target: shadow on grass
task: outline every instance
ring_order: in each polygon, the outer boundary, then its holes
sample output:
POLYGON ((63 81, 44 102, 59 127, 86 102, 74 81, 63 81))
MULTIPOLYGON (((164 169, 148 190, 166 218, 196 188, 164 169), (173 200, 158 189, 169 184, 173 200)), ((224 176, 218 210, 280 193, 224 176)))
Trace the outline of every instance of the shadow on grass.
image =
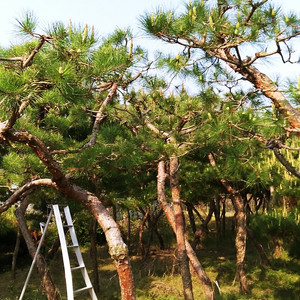
MULTIPOLYGON (((222 239, 216 240, 212 234, 203 243, 203 248, 197 250, 197 255, 204 268, 215 285, 216 291, 220 292, 216 300, 264 299, 295 300, 300 299, 300 260, 288 258, 271 259, 272 268, 262 268, 257 253, 249 241, 245 266, 252 294, 246 295, 239 294, 239 283, 235 276, 236 269, 235 260, 234 238, 229 235, 222 239)), ((140 256, 131 256, 131 261, 135 281, 137 300, 176 300, 183 299, 181 278, 178 271, 178 265, 174 255, 174 249, 162 251, 153 247, 149 260, 142 261, 140 256)), ((112 261, 109 257, 106 246, 98 247, 99 253, 99 265, 100 291, 98 295, 98 299, 111 300, 120 299, 120 290, 117 273, 112 261)), ((16 281, 11 280, 9 271, 0 273, 0 282, 1 300, 16 299, 21 292, 30 264, 23 268, 18 268, 16 281)), ((58 253, 50 264, 50 270, 56 285, 60 291, 62 300, 66 299, 64 271, 60 252, 58 253)), ((34 272, 24 299, 43 300, 47 298, 41 293, 41 282, 37 272, 34 272)), ((200 300, 205 299, 202 286, 199 279, 193 273, 193 285, 195 299, 200 300)), ((90 260, 88 250, 83 255, 88 270, 91 270, 90 260)), ((81 273, 74 275, 74 281, 77 285, 81 284, 81 273)), ((81 295, 79 299, 89 299, 89 294, 81 295)))

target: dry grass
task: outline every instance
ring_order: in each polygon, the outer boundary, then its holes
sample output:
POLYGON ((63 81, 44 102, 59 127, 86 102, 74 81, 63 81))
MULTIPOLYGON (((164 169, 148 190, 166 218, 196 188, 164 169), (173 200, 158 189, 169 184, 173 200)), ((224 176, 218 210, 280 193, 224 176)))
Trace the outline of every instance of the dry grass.
MULTIPOLYGON (((198 251, 198 255, 211 279, 218 284, 221 294, 217 299, 274 299, 295 300, 300 299, 300 261, 284 258, 273 260, 273 268, 267 269, 260 268, 256 254, 250 247, 246 266, 249 281, 252 288, 252 295, 239 295, 239 285, 235 280, 235 264, 233 251, 229 251, 224 241, 222 249, 211 246, 203 250, 198 251)), ((169 300, 176 300, 183 299, 181 288, 181 281, 178 271, 178 267, 172 251, 157 251, 144 263, 139 256, 132 256, 132 264, 136 285, 137 299, 144 300, 152 299, 169 300)), ((111 260, 108 256, 105 247, 99 247, 99 256, 100 291, 98 295, 99 299, 105 299, 109 300, 120 299, 120 294, 117 275, 111 260)), ((17 299, 22 289, 29 266, 18 269, 16 280, 12 280, 9 271, 1 273, 0 278, 1 300, 8 300, 17 299)), ((50 264, 50 268, 55 282, 61 293, 61 299, 66 299, 65 290, 64 274, 61 257, 58 253, 50 264)), ((41 300, 47 298, 41 293, 40 278, 37 272, 33 272, 24 300, 41 300)), ((193 273, 193 286, 195 299, 205 299, 199 279, 193 273)), ((88 251, 83 253, 88 269, 90 268, 88 251)), ((75 285, 79 286, 80 274, 75 274, 74 279, 75 285)), ((89 299, 88 294, 82 294, 76 299, 89 299)), ((218 290, 215 284, 216 292, 218 290)))

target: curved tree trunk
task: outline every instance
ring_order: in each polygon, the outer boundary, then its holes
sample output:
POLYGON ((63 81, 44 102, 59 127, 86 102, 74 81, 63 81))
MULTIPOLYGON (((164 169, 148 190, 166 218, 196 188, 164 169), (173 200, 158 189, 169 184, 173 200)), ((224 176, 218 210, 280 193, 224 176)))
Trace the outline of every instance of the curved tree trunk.
POLYGON ((129 259, 127 246, 124 242, 117 224, 97 196, 71 183, 65 175, 57 162, 55 161, 47 148, 39 139, 25 131, 18 131, 11 129, 6 132, 8 139, 25 144, 33 150, 52 175, 52 179, 58 191, 84 205, 95 218, 103 230, 108 244, 110 254, 116 267, 118 274, 122 300, 130 300, 135 299, 135 293, 133 276, 129 259))
MULTIPOLYGON (((157 191, 158 201, 166 216, 171 227, 175 234, 176 228, 175 216, 173 211, 166 201, 165 190, 165 182, 167 175, 165 172, 165 164, 162 159, 158 164, 157 187, 157 191)), ((195 253, 187 239, 185 237, 185 245, 187 253, 189 260, 200 280, 203 286, 206 299, 211 300, 215 299, 213 290, 212 285, 210 280, 199 261, 195 253)))
MULTIPOLYGON (((59 296, 55 286, 53 282, 49 271, 46 264, 44 257, 39 253, 37 257, 36 264, 39 273, 42 278, 42 283, 44 288, 47 295, 47 300, 58 300, 59 296)), ((30 255, 33 258, 37 249, 36 245, 33 241, 30 233, 27 227, 24 215, 28 204, 26 197, 21 204, 21 205, 15 212, 16 218, 17 218, 20 230, 24 238, 30 255)))
POLYGON ((179 166, 177 157, 171 157, 170 160, 170 175, 169 175, 172 197, 174 214, 175 218, 175 222, 177 246, 177 258, 179 261, 183 286, 183 290, 185 299, 193 299, 193 295, 192 282, 187 254, 185 243, 185 227, 182 209, 181 204, 179 186, 178 174, 178 170, 179 166))
POLYGON ((121 291, 121 296, 123 300, 135 299, 134 284, 133 276, 129 259, 127 246, 124 242, 117 224, 113 218, 106 209, 100 200, 93 194, 73 184, 69 184, 68 189, 59 190, 64 193, 64 194, 81 203, 86 207, 95 218, 103 230, 107 241, 110 255, 113 260, 117 270, 119 278, 121 291))

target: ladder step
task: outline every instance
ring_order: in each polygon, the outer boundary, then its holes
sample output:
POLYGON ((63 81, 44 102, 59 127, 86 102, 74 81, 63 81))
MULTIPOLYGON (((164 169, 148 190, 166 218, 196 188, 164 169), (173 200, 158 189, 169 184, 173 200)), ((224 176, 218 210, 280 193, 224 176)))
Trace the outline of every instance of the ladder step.
POLYGON ((75 290, 74 289, 74 294, 87 290, 92 289, 92 286, 86 286, 86 287, 75 290))
POLYGON ((76 244, 77 245, 68 245, 67 248, 75 248, 80 246, 76 244))
POLYGON ((82 265, 80 266, 79 266, 71 268, 72 272, 74 270, 86 268, 84 267, 86 266, 82 265))
POLYGON ((69 225, 63 225, 63 227, 70 228, 74 226, 71 224, 69 225))

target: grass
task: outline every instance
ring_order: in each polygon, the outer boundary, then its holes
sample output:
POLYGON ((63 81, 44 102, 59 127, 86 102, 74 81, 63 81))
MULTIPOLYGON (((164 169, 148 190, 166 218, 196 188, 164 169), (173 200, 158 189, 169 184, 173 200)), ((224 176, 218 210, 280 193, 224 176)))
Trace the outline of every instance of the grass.
MULTIPOLYGON (((265 243, 265 250, 269 251, 269 255, 272 265, 269 269, 260 266, 259 258, 250 241, 248 241, 246 262, 245 266, 251 291, 249 295, 239 295, 239 284, 235 277, 235 260, 234 237, 229 233, 221 240, 217 241, 212 231, 203 243, 203 248, 197 250, 198 257, 213 283, 217 294, 217 300, 252 299, 300 300, 300 259, 291 258, 284 249, 280 257, 271 257, 272 250, 267 247, 268 243, 265 243)), ((143 262, 138 255, 131 255, 131 261, 135 280, 137 300, 176 300, 183 299, 180 276, 178 272, 178 265, 174 255, 174 248, 163 251, 153 248, 149 259, 143 262)), ((98 295, 98 299, 109 300, 120 299, 120 292, 117 274, 113 263, 109 257, 105 246, 98 247, 99 263, 100 291, 98 295)), ((16 279, 12 281, 8 264, 0 269, 0 300, 12 300, 17 299, 22 289, 31 261, 22 259, 22 265, 18 268, 16 279)), ((61 294, 61 299, 66 299, 64 272, 61 256, 59 252, 50 263, 51 274, 61 294)), ((46 298, 41 291, 40 278, 35 270, 25 294, 24 300, 41 300, 46 298)), ((194 295, 195 299, 205 299, 200 280, 192 273, 194 295)), ((91 268, 88 250, 83 248, 83 257, 88 269, 91 268)), ((82 284, 80 272, 74 276, 74 283, 78 287, 82 284)), ((80 294, 77 299, 89 299, 88 294, 80 294)))

